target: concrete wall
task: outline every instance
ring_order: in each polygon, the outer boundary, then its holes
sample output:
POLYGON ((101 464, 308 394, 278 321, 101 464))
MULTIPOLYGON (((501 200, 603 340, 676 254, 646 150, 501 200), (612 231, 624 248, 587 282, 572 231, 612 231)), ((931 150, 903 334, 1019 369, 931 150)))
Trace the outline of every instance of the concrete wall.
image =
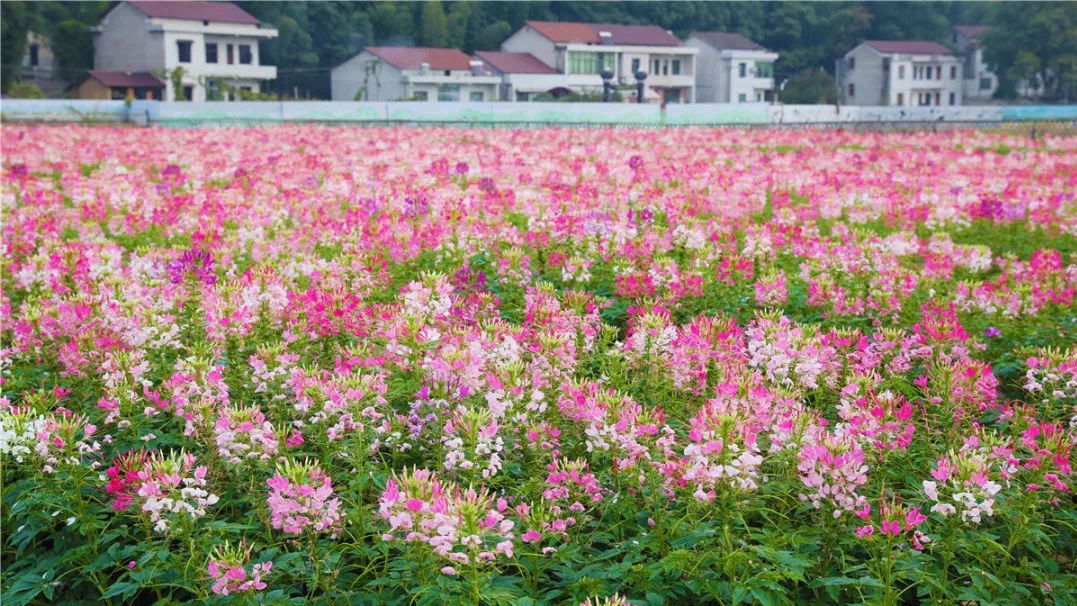
POLYGON ((668 105, 665 111, 653 104, 548 103, 348 102, 210 102, 206 103, 134 101, 129 108, 121 101, 63 100, 5 100, 0 103, 0 115, 4 121, 90 121, 147 123, 178 126, 189 125, 240 124, 295 122, 384 123, 388 122, 411 123, 512 124, 585 124, 670 126, 687 125, 874 124, 902 124, 989 123, 1044 120, 1077 122, 1077 105, 1061 106, 862 107, 855 106, 739 104, 702 104, 668 105))

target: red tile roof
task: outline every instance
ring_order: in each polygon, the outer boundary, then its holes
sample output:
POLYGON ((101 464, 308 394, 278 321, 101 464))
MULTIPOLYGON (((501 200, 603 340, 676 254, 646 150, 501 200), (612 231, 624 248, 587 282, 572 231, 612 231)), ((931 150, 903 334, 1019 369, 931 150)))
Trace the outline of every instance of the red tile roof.
POLYGON ((567 22, 526 21, 526 24, 554 43, 575 43, 596 44, 600 42, 599 32, 610 32, 613 43, 619 45, 664 46, 681 46, 680 40, 659 26, 651 25, 631 25, 567 22))
POLYGON ((123 72, 99 70, 91 70, 88 76, 97 80, 108 87, 125 88, 164 88, 164 83, 149 72, 123 72))
POLYGON ((366 47, 364 49, 390 64, 400 69, 419 69, 422 63, 427 63, 432 70, 470 70, 470 57, 458 49, 440 48, 386 47, 366 47))
POLYGON ((936 42, 930 41, 906 40, 866 40, 864 43, 881 53, 917 54, 940 55, 948 55, 952 54, 948 48, 936 42))
POLYGON ((168 0, 164 1, 150 1, 141 0, 128 2, 149 17, 154 18, 231 23, 256 25, 260 23, 259 19, 248 13, 233 3, 227 2, 181 1, 168 0))
POLYGON ((488 65, 502 73, 537 74, 550 74, 557 73, 554 68, 544 63, 532 54, 528 53, 493 51, 477 51, 476 56, 488 65))
POLYGON ((724 32, 694 32, 692 36, 697 37, 716 49, 725 50, 767 50, 763 46, 745 37, 738 33, 724 32))

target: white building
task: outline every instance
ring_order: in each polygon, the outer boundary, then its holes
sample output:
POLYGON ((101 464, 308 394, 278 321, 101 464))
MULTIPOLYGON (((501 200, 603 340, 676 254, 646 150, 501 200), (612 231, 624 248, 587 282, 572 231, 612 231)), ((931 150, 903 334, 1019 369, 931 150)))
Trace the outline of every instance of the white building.
POLYGON ((500 97, 501 101, 533 101, 537 95, 545 93, 556 95, 567 89, 565 76, 529 53, 519 53, 503 51, 479 51, 475 54, 494 74, 501 77, 500 97))
POLYGON ((963 84, 962 95, 966 103, 985 102, 991 99, 998 87, 998 78, 996 74, 988 69, 983 58, 983 48, 979 37, 989 29, 987 25, 958 25, 953 28, 951 36, 951 42, 957 49, 957 53, 962 60, 963 84))
POLYGON ((696 74, 697 102, 722 103, 773 102, 774 80, 774 64, 779 55, 737 33, 717 32, 694 32, 684 44, 699 49, 696 74))
POLYGON ((35 32, 28 31, 26 50, 19 66, 18 73, 18 81, 38 86, 46 97, 56 97, 62 94, 67 84, 61 74, 46 37, 35 32))
POLYGON ((646 101, 695 102, 695 66, 698 49, 685 46, 672 34, 657 26, 528 21, 525 25, 502 43, 501 50, 514 53, 529 53, 558 72, 565 88, 579 93, 600 94, 603 89, 602 70, 612 71, 614 85, 628 90, 621 92, 628 98, 635 97, 630 88, 636 83, 635 72, 646 72, 644 96, 646 101))
POLYGON ((276 78, 276 67, 259 64, 259 41, 277 37, 278 32, 234 4, 223 2, 129 1, 119 3, 107 13, 95 31, 95 69, 119 72, 149 72, 157 75, 166 83, 165 100, 176 100, 179 91, 186 100, 197 101, 238 99, 241 91, 256 92, 264 81, 276 78), (172 76, 178 68, 182 69, 182 91, 175 90, 172 76))
POLYGON ((963 79, 961 61, 945 46, 933 41, 876 41, 868 40, 851 50, 839 61, 836 70, 841 102, 847 105, 868 106, 962 106, 963 79))
POLYGON ((472 59, 457 49, 437 48, 384 47, 366 47, 363 51, 331 70, 331 98, 335 101, 384 101, 407 100, 442 102, 471 102, 494 101, 498 100, 501 78, 488 72, 481 61, 472 59))

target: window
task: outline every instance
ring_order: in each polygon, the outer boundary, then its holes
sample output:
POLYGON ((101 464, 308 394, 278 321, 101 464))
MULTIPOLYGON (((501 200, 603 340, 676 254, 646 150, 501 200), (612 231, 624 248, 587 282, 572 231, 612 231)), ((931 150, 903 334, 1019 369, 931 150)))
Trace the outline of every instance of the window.
POLYGON ((743 94, 739 94, 738 99, 738 103, 743 103, 747 101, 747 99, 746 94, 741 93, 743 94))
POLYGON ((670 61, 665 59, 662 63, 663 71, 662 69, 662 74, 665 75, 669 75, 669 67, 670 61))
POLYGON ((957 68, 956 64, 951 66, 950 74, 950 78, 953 79, 957 79, 957 68))
POLYGON ((469 94, 469 101, 474 102, 481 102, 485 100, 485 96, 483 91, 471 91, 469 94))
POLYGON ((413 94, 413 98, 417 101, 428 101, 428 95, 427 91, 415 91, 413 94))
POLYGON ((855 84, 851 83, 849 83, 847 89, 848 93, 848 97, 855 97, 855 84))
POLYGON ((949 105, 953 106, 954 105, 956 104, 956 95, 954 92, 950 92, 952 93, 949 93, 949 105))
POLYGON ((226 44, 226 56, 228 65, 234 63, 234 44, 226 44))
POLYGON ((756 62, 755 67, 756 73, 756 77, 761 78, 773 78, 773 62, 756 62))
POLYGON ((438 101, 456 102, 460 100, 460 85, 441 85, 438 90, 438 101))
POLYGON ((847 62, 849 71, 850 70, 855 69, 855 57, 849 57, 847 62))
POLYGON ((30 66, 35 67, 39 65, 39 45, 35 43, 29 46, 29 58, 30 66))
POLYGON ((248 44, 239 44, 239 64, 251 64, 253 58, 251 46, 248 44))
POLYGON ((193 100, 194 93, 194 89, 192 85, 188 85, 182 87, 184 99, 188 101, 193 100))
POLYGON ((738 75, 742 78, 746 77, 747 73, 747 64, 743 62, 738 64, 738 75))
POLYGON ((898 93, 897 96, 897 100, 896 105, 899 106, 904 106, 904 100, 903 93, 898 93))
POLYGON ((451 70, 444 70, 443 75, 446 76, 450 76, 451 74, 451 70))
POLYGON ((178 57, 178 61, 182 63, 191 63, 191 55, 192 41, 188 40, 178 40, 177 43, 178 57))
POLYGON ((641 61, 638 57, 631 60, 631 74, 633 75, 639 71, 640 71, 640 65, 641 61))
POLYGON ((672 60, 671 70, 673 75, 681 75, 681 60, 677 59, 672 60))
POLYGON ((940 98, 941 100, 941 96, 939 92, 935 92, 937 93, 934 93, 934 104, 937 106, 941 105, 940 98))
POLYGON ((517 91, 516 94, 516 100, 520 102, 525 102, 529 101, 529 93, 525 92, 521 92, 517 91))
POLYGON ((206 63, 213 63, 218 63, 218 47, 217 43, 211 43, 207 42, 205 46, 206 63))
POLYGON ((935 68, 936 80, 941 80, 942 78, 942 66, 936 66, 935 68))
POLYGON ((658 74, 659 70, 659 62, 656 58, 656 60, 653 60, 652 73, 654 74, 658 74))
POLYGON ((898 79, 904 79, 905 77, 905 67, 904 65, 900 65, 899 67, 898 65, 898 79))
POLYGON ((602 70, 603 64, 606 69, 613 69, 613 55, 587 52, 569 52, 569 74, 599 74, 602 70))
POLYGON ((980 87, 979 85, 980 90, 989 90, 991 87, 991 79, 988 77, 982 77, 980 80, 980 87))

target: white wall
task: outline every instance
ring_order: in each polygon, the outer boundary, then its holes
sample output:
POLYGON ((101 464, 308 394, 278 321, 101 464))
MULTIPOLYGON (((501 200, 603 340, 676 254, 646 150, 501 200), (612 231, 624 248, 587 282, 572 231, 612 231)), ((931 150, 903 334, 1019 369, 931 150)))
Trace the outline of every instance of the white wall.
POLYGON ((696 60, 695 72, 696 84, 696 101, 700 103, 710 103, 726 101, 719 97, 719 91, 722 63, 718 51, 708 44, 697 37, 693 36, 686 41, 685 45, 699 50, 696 60))
POLYGON ((106 15, 94 40, 95 50, 94 65, 96 69, 112 71, 151 71, 165 66, 164 34, 151 32, 149 28, 149 21, 141 11, 126 3, 121 3, 106 15))
POLYGON ((564 67, 558 65, 559 54, 551 41, 532 28, 526 25, 502 42, 501 47, 502 51, 530 53, 546 64, 562 72, 564 67))
POLYGON ((366 92, 363 100, 374 101, 386 101, 404 99, 407 95, 402 71, 367 51, 363 51, 331 70, 331 100, 336 101, 354 101, 356 95, 366 81, 366 92))

